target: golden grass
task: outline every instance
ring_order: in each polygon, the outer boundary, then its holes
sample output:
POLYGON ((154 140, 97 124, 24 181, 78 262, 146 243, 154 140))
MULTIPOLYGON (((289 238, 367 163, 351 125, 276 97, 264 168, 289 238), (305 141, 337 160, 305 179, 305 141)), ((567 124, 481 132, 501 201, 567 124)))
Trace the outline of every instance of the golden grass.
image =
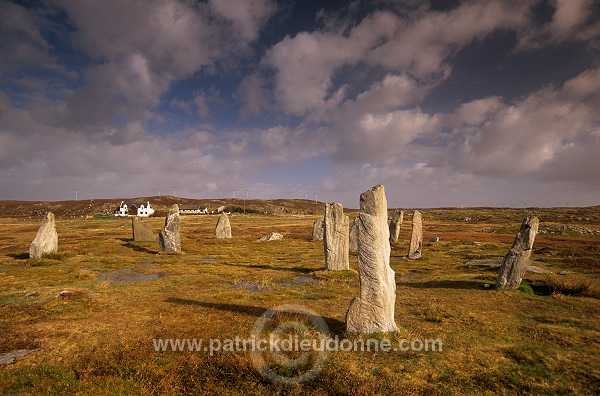
MULTIPOLYGON (((155 352, 152 338, 222 339, 248 336, 256 319, 266 310, 280 304, 300 304, 323 315, 331 331, 341 337, 358 337, 344 333, 344 319, 350 300, 358 294, 359 282, 356 270, 356 252, 350 252, 351 271, 340 273, 324 272, 322 243, 309 240, 314 216, 231 215, 232 240, 212 239, 216 216, 183 216, 182 255, 159 255, 156 243, 131 242, 130 220, 58 220, 60 255, 36 260, 28 259, 26 254, 39 222, 0 218, 0 269, 3 281, 0 285, 0 353, 16 349, 42 349, 0 370, 1 394, 264 394, 315 395, 338 394, 583 394, 600 392, 600 316, 597 297, 545 293, 543 275, 526 275, 526 280, 537 294, 488 290, 482 285, 495 282, 495 271, 464 267, 465 260, 503 257, 515 235, 489 232, 504 227, 519 227, 522 212, 486 209, 424 211, 425 240, 422 260, 409 261, 404 258, 408 247, 410 218, 402 226, 399 243, 393 244, 390 262, 397 279, 396 321, 401 330, 391 340, 421 338, 442 339, 443 352, 333 352, 324 371, 314 381, 291 387, 268 383, 255 371, 246 353, 155 352), (255 242, 271 231, 285 234, 283 241, 255 242), (429 236, 440 236, 440 242, 428 243, 429 236), (57 297, 63 289, 76 292, 57 297)), ((536 243, 535 264, 553 271, 568 270, 567 282, 597 282, 600 272, 592 257, 600 246, 598 238, 540 234, 536 243)), ((164 218, 147 219, 156 232, 163 226, 164 218)), ((599 227, 593 216, 588 227, 599 227)), ((541 211, 541 215, 551 217, 552 213, 541 211)))

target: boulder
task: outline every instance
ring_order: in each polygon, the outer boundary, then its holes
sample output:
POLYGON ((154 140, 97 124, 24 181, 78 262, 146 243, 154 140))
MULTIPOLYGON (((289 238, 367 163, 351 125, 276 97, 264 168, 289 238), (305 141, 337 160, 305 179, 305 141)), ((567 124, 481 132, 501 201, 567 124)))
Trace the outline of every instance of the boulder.
POLYGON ((323 218, 319 218, 313 223, 312 240, 319 241, 323 241, 323 231, 324 233, 323 226, 323 218))
POLYGON ((181 222, 179 214, 179 208, 177 204, 174 204, 169 210, 165 220, 165 225, 159 234, 159 247, 161 252, 181 252, 180 237, 180 230, 181 222))
POLYGON ((58 235, 56 231, 55 221, 55 217, 52 212, 48 212, 45 216, 38 230, 35 238, 30 245, 29 254, 30 258, 40 258, 46 254, 58 252, 58 235))
POLYGON ((358 223, 359 219, 357 216, 354 220, 349 233, 349 250, 357 250, 358 248, 358 223))
POLYGON ((358 269, 360 280, 360 296, 352 300, 346 315, 346 328, 348 332, 366 334, 398 331, 394 317, 394 311, 396 292, 395 274, 389 264, 390 255, 389 230, 387 222, 387 202, 383 185, 378 185, 363 193, 360 198, 360 211, 358 225, 358 269))
POLYGON ((409 251, 407 257, 412 260, 419 259, 421 256, 423 233, 422 235, 422 218, 421 213, 417 210, 415 210, 413 215, 412 222, 412 230, 410 243, 409 247, 409 251))
POLYGON ((132 216, 132 232, 133 240, 140 242, 152 241, 156 241, 157 238, 155 234, 153 233, 151 225, 146 223, 142 222, 141 218, 137 216, 132 216))
POLYGON ((539 219, 533 216, 529 216, 524 220, 511 248, 502 261, 495 287, 501 289, 513 290, 518 288, 529 264, 531 254, 535 238, 539 225, 539 219))
POLYGON ((230 222, 227 215, 223 212, 219 217, 218 221, 215 228, 214 234, 214 238, 221 239, 228 239, 232 237, 230 222))
POLYGON ((399 233, 403 220, 404 211, 402 210, 396 210, 393 216, 389 226, 390 239, 390 243, 396 242, 398 241, 399 233))
POLYGON ((349 270, 349 217, 343 213, 343 206, 335 202, 330 204, 325 204, 324 227, 324 239, 323 237, 324 246, 325 266, 327 270, 349 270))

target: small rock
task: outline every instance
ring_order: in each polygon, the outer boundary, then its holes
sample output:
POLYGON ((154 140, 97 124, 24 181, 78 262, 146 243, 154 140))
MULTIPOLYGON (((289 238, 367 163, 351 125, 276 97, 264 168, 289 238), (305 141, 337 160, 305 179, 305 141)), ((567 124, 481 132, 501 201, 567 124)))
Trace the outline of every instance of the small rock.
POLYGON ((438 242, 439 242, 439 237, 431 237, 429 241, 433 243, 438 242))
POLYGON ((283 235, 278 233, 272 232, 267 235, 257 240, 260 241, 270 241, 279 240, 283 239, 283 235))
POLYGON ((34 349, 30 350, 24 349, 16 350, 5 353, 1 353, 0 356, 0 365, 5 365, 12 364, 14 363, 16 358, 23 357, 33 352, 39 351, 41 349, 37 348, 39 349, 34 349))
POLYGON ((489 288, 493 285, 487 283, 482 286, 485 288, 489 288))
POLYGON ((39 293, 36 291, 28 291, 25 295, 25 297, 35 296, 39 293))
POLYGON ((557 272, 558 275, 567 275, 568 273, 568 271, 563 271, 565 270, 557 272))

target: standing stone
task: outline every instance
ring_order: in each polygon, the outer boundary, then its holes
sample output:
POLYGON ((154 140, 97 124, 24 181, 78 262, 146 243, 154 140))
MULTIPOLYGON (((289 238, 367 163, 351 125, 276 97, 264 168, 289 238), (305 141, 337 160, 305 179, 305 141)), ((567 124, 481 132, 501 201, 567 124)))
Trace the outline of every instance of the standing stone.
POLYGON ((413 214, 411 239, 409 249, 408 255, 408 259, 414 260, 421 258, 422 242, 423 237, 422 232, 422 217, 419 211, 415 210, 413 214))
POLYGON ((403 220, 404 211, 402 210, 396 210, 393 216, 389 226, 390 239, 390 243, 397 242, 398 242, 399 233, 403 220))
POLYGON ((54 253, 58 251, 58 237, 55 224, 55 217, 52 212, 48 212, 39 228, 35 238, 30 245, 29 254, 30 258, 42 258, 43 255, 50 253, 54 253))
POLYGON ((153 233, 151 225, 146 223, 142 222, 141 218, 137 216, 132 216, 132 228, 133 240, 138 242, 155 241, 157 236, 153 233))
POLYGON ((220 239, 228 239, 232 237, 231 230, 230 222, 227 215, 224 213, 222 213, 219 218, 215 228, 214 237, 220 239))
POLYGON ((356 217, 353 222, 353 224, 351 227, 349 235, 349 249, 352 250, 357 250, 358 248, 358 223, 359 219, 360 218, 356 217))
POLYGON ((396 294, 395 274, 389 264, 390 255, 389 232, 387 221, 387 202, 383 185, 379 185, 372 188, 360 196, 360 211, 358 225, 358 269, 360 281, 360 296, 352 300, 346 315, 346 328, 348 332, 363 333, 368 334, 378 332, 392 332, 398 330, 394 317, 394 310, 396 294))
POLYGON ((324 227, 324 251, 326 267, 327 270, 349 270, 349 217, 343 213, 343 206, 335 202, 331 204, 325 204, 324 227))
POLYGON ((323 227, 323 223, 324 219, 323 218, 319 218, 313 223, 312 240, 319 241, 323 241, 323 231, 324 233, 323 227))
POLYGON ((162 252, 181 252, 180 239, 180 223, 179 208, 177 204, 173 204, 166 217, 164 227, 159 234, 159 247, 162 252))
POLYGON ((500 289, 506 289, 510 290, 517 289, 520 285, 522 278, 526 272, 539 224, 539 218, 530 216, 524 220, 511 248, 502 261, 495 288, 500 289))

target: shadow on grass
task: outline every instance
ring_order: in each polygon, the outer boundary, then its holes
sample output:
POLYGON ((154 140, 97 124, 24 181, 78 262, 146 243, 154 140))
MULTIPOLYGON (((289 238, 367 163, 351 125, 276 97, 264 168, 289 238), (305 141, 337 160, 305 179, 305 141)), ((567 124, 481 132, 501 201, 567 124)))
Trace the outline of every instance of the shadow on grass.
POLYGON ((8 257, 11 257, 17 260, 25 260, 30 258, 29 253, 30 252, 27 252, 23 253, 15 253, 7 254, 8 257))
MULTIPOLYGON (((205 302, 193 300, 170 297, 165 300, 165 302, 183 305, 201 306, 202 307, 237 313, 241 313, 258 318, 267 311, 265 308, 245 305, 222 303, 205 302)), ((326 317, 322 317, 329 328, 330 332, 335 335, 341 335, 345 330, 345 323, 336 319, 326 317)))
POLYGON ((125 247, 126 247, 138 252, 143 252, 153 254, 157 254, 159 253, 158 250, 151 250, 141 246, 135 244, 130 242, 128 242, 121 245, 125 247))
MULTIPOLYGON (((461 281, 443 280, 441 281, 436 281, 414 282, 397 282, 397 286, 405 286, 415 288, 434 288, 457 289, 478 289, 476 290, 484 289, 483 283, 479 281, 461 281)), ((494 289, 490 287, 489 290, 494 289)))
POLYGON ((227 263, 221 263, 221 265, 240 267, 247 268, 265 269, 272 270, 287 271, 303 273, 307 274, 314 271, 314 269, 298 267, 277 267, 268 265, 252 264, 247 265, 227 263))

